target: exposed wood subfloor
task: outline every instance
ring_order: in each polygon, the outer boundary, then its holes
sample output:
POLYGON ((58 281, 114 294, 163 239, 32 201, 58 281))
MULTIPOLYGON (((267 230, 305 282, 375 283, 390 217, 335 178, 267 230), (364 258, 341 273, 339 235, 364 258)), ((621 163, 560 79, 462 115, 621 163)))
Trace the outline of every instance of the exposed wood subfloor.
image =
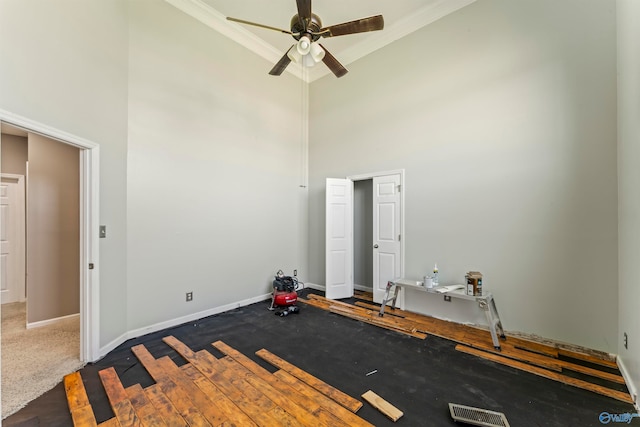
POLYGON ((317 294, 309 294, 307 299, 298 298, 298 301, 344 316, 409 335, 423 340, 430 334, 457 342, 456 350, 480 357, 570 385, 584 389, 628 403, 633 403, 633 399, 626 389, 625 382, 614 361, 585 354, 561 349, 548 345, 510 336, 501 342, 501 351, 495 349, 489 331, 474 327, 388 307, 383 317, 379 316, 380 305, 373 305, 371 293, 356 292, 355 298, 364 301, 357 301, 353 304, 327 299, 317 294), (574 363, 565 359, 574 359, 574 363))
POLYGON ((220 341, 211 344, 225 356, 219 359, 204 349, 196 353, 173 336, 162 339, 188 362, 179 368, 168 355, 156 360, 143 344, 132 347, 132 351, 156 383, 144 389, 138 384, 124 388, 114 368, 102 369, 99 374, 115 417, 98 424, 88 398, 79 372, 66 376, 64 381, 68 404, 75 427, 96 426, 118 427, 133 426, 366 426, 372 425, 355 414, 363 403, 329 385, 264 349, 257 351, 257 355, 279 369, 275 373, 271 373, 241 353, 220 341))

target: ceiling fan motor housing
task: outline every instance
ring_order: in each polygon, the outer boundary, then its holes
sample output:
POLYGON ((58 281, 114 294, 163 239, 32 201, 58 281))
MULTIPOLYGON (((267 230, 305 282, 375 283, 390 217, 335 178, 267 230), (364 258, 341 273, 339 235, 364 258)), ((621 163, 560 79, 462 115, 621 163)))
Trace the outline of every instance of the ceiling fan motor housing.
POLYGON ((308 34, 312 42, 319 40, 321 36, 319 33, 322 26, 321 20, 317 15, 312 13, 311 18, 306 24, 300 20, 299 16, 300 15, 296 14, 292 17, 290 27, 291 25, 291 32, 293 33, 293 37, 298 41, 304 34, 308 34))

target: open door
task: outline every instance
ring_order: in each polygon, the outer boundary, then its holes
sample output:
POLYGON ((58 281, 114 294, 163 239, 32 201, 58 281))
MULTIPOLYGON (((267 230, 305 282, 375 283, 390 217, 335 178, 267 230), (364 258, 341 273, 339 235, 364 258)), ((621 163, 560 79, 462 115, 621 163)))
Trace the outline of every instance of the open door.
POLYGON ((354 292, 353 267, 353 181, 346 179, 327 178, 326 183, 326 273, 325 277, 326 289, 326 298, 335 299, 352 297, 354 292))
MULTIPOLYGON (((401 203, 400 190, 401 178, 399 174, 379 176, 373 177, 373 295, 375 303, 382 303, 386 287, 388 281, 400 278, 401 274, 401 203)), ((398 301, 398 306, 404 306, 398 301)))

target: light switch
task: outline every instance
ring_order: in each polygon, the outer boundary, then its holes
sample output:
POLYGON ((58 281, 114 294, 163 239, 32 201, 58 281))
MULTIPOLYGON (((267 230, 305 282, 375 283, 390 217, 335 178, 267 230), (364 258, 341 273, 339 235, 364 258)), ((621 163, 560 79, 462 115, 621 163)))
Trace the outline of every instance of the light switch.
POLYGON ((106 238, 106 227, 105 225, 101 225, 99 228, 99 237, 102 238, 106 238))

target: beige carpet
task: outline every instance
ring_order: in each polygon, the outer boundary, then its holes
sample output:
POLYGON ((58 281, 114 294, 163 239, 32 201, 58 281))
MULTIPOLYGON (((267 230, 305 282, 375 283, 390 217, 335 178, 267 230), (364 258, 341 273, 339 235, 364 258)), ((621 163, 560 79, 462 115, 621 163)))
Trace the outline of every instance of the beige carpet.
POLYGON ((1 311, 2 322, 0 335, 1 345, 1 389, 2 419, 16 412, 28 403, 54 387, 62 381, 64 375, 74 372, 83 366, 79 359, 79 317, 65 319, 50 325, 27 330, 25 326, 26 322, 26 303, 21 303, 2 304, 1 311))

